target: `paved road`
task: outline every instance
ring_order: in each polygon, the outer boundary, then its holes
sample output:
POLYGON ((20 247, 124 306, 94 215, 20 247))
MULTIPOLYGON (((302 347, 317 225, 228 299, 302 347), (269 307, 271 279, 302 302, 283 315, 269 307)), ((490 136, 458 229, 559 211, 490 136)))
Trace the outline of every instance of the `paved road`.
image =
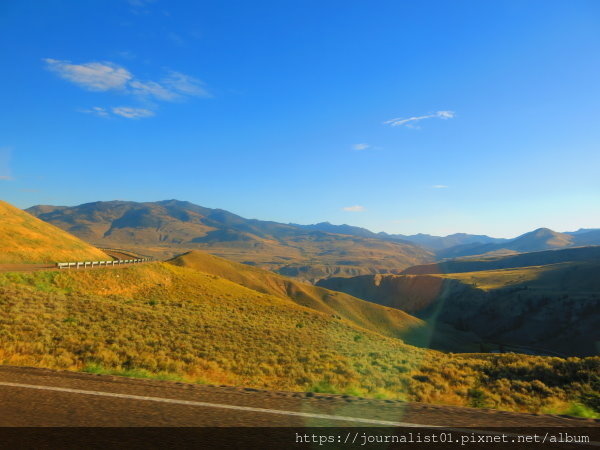
POLYGON ((27 272, 43 270, 58 270, 55 264, 0 264, 0 272, 27 272))
MULTIPOLYGON (((38 271, 59 270, 55 264, 0 264, 0 272, 29 272, 38 271)), ((134 265, 146 264, 157 261, 149 261, 147 262, 143 262, 132 264, 121 264, 113 266, 97 266, 99 265, 85 267, 81 267, 78 269, 73 268, 67 269, 61 269, 66 271, 69 270, 75 271, 76 270, 95 270, 100 268, 105 269, 117 269, 127 267, 134 265)))
POLYGON ((341 396, 283 392, 261 391, 250 389, 143 380, 41 369, 0 366, 0 426, 228 426, 261 426, 265 427, 278 426, 300 427, 307 426, 371 426, 375 425, 402 426, 409 424, 435 425, 444 427, 545 426, 571 427, 598 426, 598 421, 571 419, 556 416, 523 414, 380 400, 370 400, 341 396))

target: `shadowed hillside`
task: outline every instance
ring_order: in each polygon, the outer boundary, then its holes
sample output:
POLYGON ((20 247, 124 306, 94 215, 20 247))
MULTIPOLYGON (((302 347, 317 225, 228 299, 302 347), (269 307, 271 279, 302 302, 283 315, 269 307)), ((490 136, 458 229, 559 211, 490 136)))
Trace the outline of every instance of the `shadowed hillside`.
POLYGON ((400 338, 413 345, 451 351, 477 350, 478 338, 447 328, 428 327, 423 321, 397 309, 385 307, 344 294, 294 280, 257 268, 233 262, 198 251, 192 251, 169 261, 170 264, 189 268, 221 277, 257 291, 290 299, 296 303, 327 314, 331 316, 348 320, 357 325, 385 335, 400 338))
POLYGON ((541 266, 448 274, 406 275, 380 275, 349 278, 333 278, 319 282, 320 286, 344 292, 380 304, 401 309, 431 322, 444 322, 464 331, 472 332, 488 343, 487 350, 509 349, 537 353, 572 355, 597 355, 600 350, 600 262, 568 262, 541 266))
POLYGON ((291 276, 311 281, 333 275, 344 276, 390 272, 397 272, 407 267, 434 260, 431 253, 413 244, 387 241, 376 238, 338 234, 308 229, 298 226, 243 218, 223 210, 206 208, 187 202, 170 200, 151 203, 142 203, 118 201, 90 203, 74 207, 37 206, 29 209, 31 213, 87 241, 100 246, 129 248, 158 257, 172 257, 184 250, 201 249, 210 253, 240 262, 250 263, 291 276))
POLYGON ((90 260, 111 260, 105 253, 56 227, 45 222, 3 201, 0 201, 0 263, 51 263, 65 261, 90 260))

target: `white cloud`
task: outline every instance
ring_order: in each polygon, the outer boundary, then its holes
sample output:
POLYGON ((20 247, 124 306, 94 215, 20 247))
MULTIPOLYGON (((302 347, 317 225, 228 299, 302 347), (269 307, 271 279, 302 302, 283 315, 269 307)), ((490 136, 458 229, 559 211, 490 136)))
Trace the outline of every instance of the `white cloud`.
POLYGON ((353 212, 362 212, 365 210, 364 206, 358 205, 355 205, 353 206, 344 207, 343 209, 344 211, 353 212))
POLYGON ((160 84, 156 82, 152 81, 143 82, 139 81, 133 81, 128 85, 132 88, 132 92, 136 95, 148 96, 152 96, 159 100, 171 101, 175 99, 180 95, 166 88, 160 84))
POLYGON ((88 109, 79 109, 80 112, 91 114, 102 117, 107 118, 118 116, 130 119, 137 119, 155 116, 155 114, 151 109, 123 106, 117 107, 113 107, 109 109, 96 106, 88 109))
MULTIPOLYGON (((130 71, 112 62, 91 62, 80 64, 73 64, 69 61, 64 61, 46 58, 47 68, 62 78, 88 90, 97 91, 117 91, 123 94, 133 96, 147 104, 150 100, 169 101, 183 100, 187 97, 210 97, 210 93, 205 89, 202 81, 180 72, 170 71, 160 81, 144 80, 137 79, 130 71)), ((111 113, 129 118, 138 118, 154 116, 154 111, 144 108, 114 107, 111 113)), ((99 107, 80 110, 81 112, 94 114, 103 117, 110 117, 110 110, 99 107)))
POLYGON ((162 79, 160 83, 152 81, 143 82, 135 80, 128 84, 133 89, 133 93, 137 95, 148 96, 152 96, 159 100, 174 101, 188 96, 201 97, 210 97, 210 95, 202 86, 202 82, 195 78, 179 72, 170 71, 168 76, 162 79))
POLYGON ((435 114, 437 114, 437 117, 444 119, 449 119, 454 118, 455 114, 453 111, 439 111, 435 114))
POLYGON ((437 185, 433 185, 432 188, 437 189, 445 189, 449 187, 447 185, 443 185, 439 184, 437 185))
POLYGON ((368 144, 364 143, 361 143, 353 145, 353 149, 359 151, 365 150, 370 148, 371 146, 368 144))
POLYGON ((143 108, 123 107, 112 107, 112 113, 126 118, 132 119, 136 119, 150 117, 154 116, 155 114, 154 112, 148 109, 143 108))
POLYGON ((107 62, 93 62, 81 64, 72 64, 68 61, 64 61, 47 58, 43 60, 48 64, 48 69, 56 73, 62 78, 72 82, 92 91, 122 90, 133 77, 129 71, 113 63, 107 62))
POLYGON ((383 123, 394 127, 397 126, 402 126, 413 127, 414 123, 425 119, 438 118, 446 120, 456 117, 454 111, 438 111, 434 113, 422 116, 418 116, 406 118, 395 118, 386 121, 383 123))

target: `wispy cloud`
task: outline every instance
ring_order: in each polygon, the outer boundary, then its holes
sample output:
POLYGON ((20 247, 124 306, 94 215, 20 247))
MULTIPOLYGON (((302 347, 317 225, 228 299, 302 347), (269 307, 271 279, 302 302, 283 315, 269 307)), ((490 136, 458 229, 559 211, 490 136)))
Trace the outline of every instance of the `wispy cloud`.
POLYGON ((135 95, 153 97, 158 100, 171 101, 175 99, 179 96, 176 92, 171 91, 159 83, 152 81, 147 81, 143 82, 141 81, 135 80, 128 84, 132 90, 131 92, 135 95))
POLYGON ((431 186, 432 188, 437 189, 446 189, 449 187, 446 185, 439 184, 431 186))
POLYGON ((72 82, 84 88, 94 91, 123 90, 127 84, 133 77, 129 71, 113 63, 107 62, 93 62, 81 64, 72 64, 68 61, 63 61, 49 58, 43 59, 47 64, 48 69, 56 73, 62 78, 72 82))
POLYGON ((1 181, 9 181, 14 180, 14 178, 10 176, 6 175, 1 175, 0 178, 1 181))
POLYGON ((365 150, 371 148, 371 145, 364 143, 361 143, 353 145, 353 149, 359 151, 365 150))
POLYGON ((174 71, 170 71, 167 76, 163 79, 163 83, 173 91, 178 93, 181 95, 186 95, 200 97, 210 97, 211 95, 204 87, 204 83, 200 80, 188 75, 174 71))
POLYGON ((148 109, 143 108, 123 107, 112 107, 112 113, 126 118, 132 119, 136 119, 150 117, 154 116, 155 114, 154 112, 148 109))
POLYGON ((360 205, 353 205, 355 206, 350 206, 342 208, 344 211, 353 212, 361 212, 365 211, 365 207, 360 205))
POLYGON ((112 118, 110 117, 118 116, 130 119, 137 119, 151 117, 155 115, 155 112, 151 109, 127 106, 123 106, 107 108, 96 106, 88 109, 78 109, 79 112, 90 114, 105 118, 112 118))
POLYGON ((110 115, 109 111, 102 107, 91 107, 93 108, 85 109, 80 109, 77 111, 84 113, 93 114, 102 117, 109 117, 110 115))
POLYGON ((455 113, 452 111, 438 111, 431 114, 406 118, 396 118, 385 121, 384 124, 389 125, 394 127, 401 126, 414 127, 416 122, 427 119, 436 118, 447 120, 455 117, 455 113))
MULTIPOLYGON (((47 68, 62 78, 87 90, 100 92, 113 91, 133 97, 146 103, 150 101, 179 101, 191 97, 210 97, 210 93, 206 89, 203 82, 191 76, 175 71, 169 71, 158 81, 137 79, 128 69, 112 62, 91 62, 79 64, 74 64, 68 61, 45 58, 47 68)), ((134 118, 149 117, 155 114, 145 108, 131 108, 127 107, 124 114, 121 106, 111 111, 115 114, 130 118, 128 110, 133 109, 141 113, 134 118)), ((80 110, 81 112, 90 113, 106 118, 110 114, 106 109, 98 107, 80 110)))
POLYGON ((208 91, 203 87, 203 83, 197 79, 179 72, 171 71, 160 82, 132 80, 129 84, 134 95, 145 97, 151 97, 157 100, 172 101, 181 100, 188 96, 193 97, 210 97, 208 91))

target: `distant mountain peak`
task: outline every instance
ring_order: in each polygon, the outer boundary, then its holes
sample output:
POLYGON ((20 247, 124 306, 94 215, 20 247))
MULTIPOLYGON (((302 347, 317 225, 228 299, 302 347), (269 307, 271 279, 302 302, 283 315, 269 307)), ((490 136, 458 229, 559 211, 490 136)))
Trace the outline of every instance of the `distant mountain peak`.
POLYGON ((554 234, 558 234, 558 233, 548 228, 544 227, 540 227, 529 233, 524 233, 526 234, 545 235, 554 234))

